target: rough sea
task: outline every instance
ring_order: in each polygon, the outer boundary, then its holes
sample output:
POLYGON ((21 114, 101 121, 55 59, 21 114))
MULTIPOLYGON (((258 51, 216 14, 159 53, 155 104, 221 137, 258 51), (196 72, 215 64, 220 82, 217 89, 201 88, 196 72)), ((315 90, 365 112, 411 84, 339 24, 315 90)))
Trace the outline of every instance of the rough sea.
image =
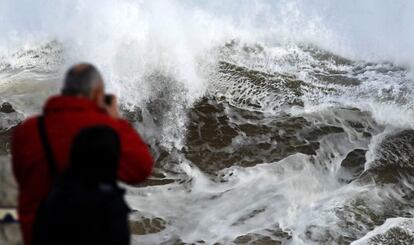
POLYGON ((65 70, 76 62, 87 61, 97 65, 104 75, 108 91, 116 94, 119 98, 123 115, 133 124, 150 146, 156 160, 156 167, 150 180, 138 186, 127 186, 127 200, 133 210, 130 218, 134 244, 284 244, 288 245, 337 244, 369 245, 374 244, 414 244, 414 2, 409 0, 348 0, 203 1, 77 0, 68 1, 26 0, 0 0, 0 103, 9 102, 16 112, 0 112, 0 159, 2 164, 9 164, 9 135, 13 127, 28 116, 39 113, 46 97, 58 93, 65 70))

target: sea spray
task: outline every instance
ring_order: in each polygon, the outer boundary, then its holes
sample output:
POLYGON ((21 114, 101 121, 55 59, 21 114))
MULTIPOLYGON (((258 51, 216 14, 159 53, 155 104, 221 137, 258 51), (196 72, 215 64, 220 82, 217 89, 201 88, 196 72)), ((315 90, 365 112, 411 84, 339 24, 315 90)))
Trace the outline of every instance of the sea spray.
POLYGON ((119 96, 124 113, 141 115, 131 120, 151 145, 158 164, 152 179, 145 187, 128 187, 128 199, 134 212, 131 218, 136 227, 143 226, 145 231, 133 231, 135 244, 214 243, 231 244, 280 242, 284 244, 348 244, 362 237, 391 218, 412 217, 412 169, 397 156, 411 157, 414 95, 412 79, 413 49, 413 3, 406 1, 324 1, 320 0, 268 1, 109 1, 4 1, 0 2, 0 92, 2 99, 11 103, 21 116, 27 117, 39 111, 46 97, 57 92, 66 68, 75 62, 88 61, 97 65, 103 73, 108 89, 119 96), (389 171, 384 161, 400 167, 399 171, 389 171), (394 138, 400 134, 407 135, 403 143, 394 138))

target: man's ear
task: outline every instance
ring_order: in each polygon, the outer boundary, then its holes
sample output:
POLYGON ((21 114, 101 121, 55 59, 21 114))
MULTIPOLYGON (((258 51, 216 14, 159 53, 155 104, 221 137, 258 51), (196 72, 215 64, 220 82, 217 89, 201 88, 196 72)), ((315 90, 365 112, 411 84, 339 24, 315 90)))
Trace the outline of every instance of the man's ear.
POLYGON ((102 108, 104 108, 104 93, 102 89, 98 88, 93 88, 90 95, 90 99, 97 105, 102 108))

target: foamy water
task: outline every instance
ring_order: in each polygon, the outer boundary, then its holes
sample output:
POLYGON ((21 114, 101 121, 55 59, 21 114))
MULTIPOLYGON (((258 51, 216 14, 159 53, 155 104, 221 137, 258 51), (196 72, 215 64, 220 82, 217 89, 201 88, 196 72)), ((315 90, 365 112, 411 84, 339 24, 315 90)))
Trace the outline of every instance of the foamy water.
POLYGON ((160 218, 164 228, 133 238, 135 244, 216 243, 225 244, 272 240, 288 244, 346 244, 366 236, 354 244, 367 244, 370 237, 385 230, 380 228, 368 234, 378 225, 399 225, 388 218, 411 217, 412 209, 405 198, 412 189, 410 178, 401 177, 401 186, 384 185, 357 177, 345 171, 343 163, 352 152, 363 149, 363 170, 367 171, 376 166, 382 147, 381 143, 391 135, 414 126, 413 96, 414 34, 414 3, 410 1, 298 1, 113 1, 12 1, 2 0, 0 4, 0 100, 11 102, 23 117, 38 112, 46 96, 58 92, 63 72, 71 64, 85 60, 96 64, 104 74, 109 90, 119 95, 124 110, 135 112, 139 106, 143 119, 133 123, 151 145, 158 160, 157 177, 176 181, 169 184, 136 188, 128 187, 128 200, 132 208, 139 211, 131 216, 134 220, 160 218), (391 205, 402 205, 396 210, 390 210, 391 205))

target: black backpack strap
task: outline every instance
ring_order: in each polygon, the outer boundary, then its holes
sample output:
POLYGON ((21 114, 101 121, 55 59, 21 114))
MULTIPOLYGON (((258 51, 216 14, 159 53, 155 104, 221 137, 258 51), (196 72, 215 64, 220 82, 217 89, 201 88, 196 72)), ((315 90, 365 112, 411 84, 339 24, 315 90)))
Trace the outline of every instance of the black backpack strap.
POLYGON ((45 119, 43 115, 41 115, 38 119, 38 128, 41 140, 44 150, 46 157, 47 162, 52 179, 53 180, 55 180, 58 174, 56 162, 49 142, 47 137, 45 123, 45 119))

